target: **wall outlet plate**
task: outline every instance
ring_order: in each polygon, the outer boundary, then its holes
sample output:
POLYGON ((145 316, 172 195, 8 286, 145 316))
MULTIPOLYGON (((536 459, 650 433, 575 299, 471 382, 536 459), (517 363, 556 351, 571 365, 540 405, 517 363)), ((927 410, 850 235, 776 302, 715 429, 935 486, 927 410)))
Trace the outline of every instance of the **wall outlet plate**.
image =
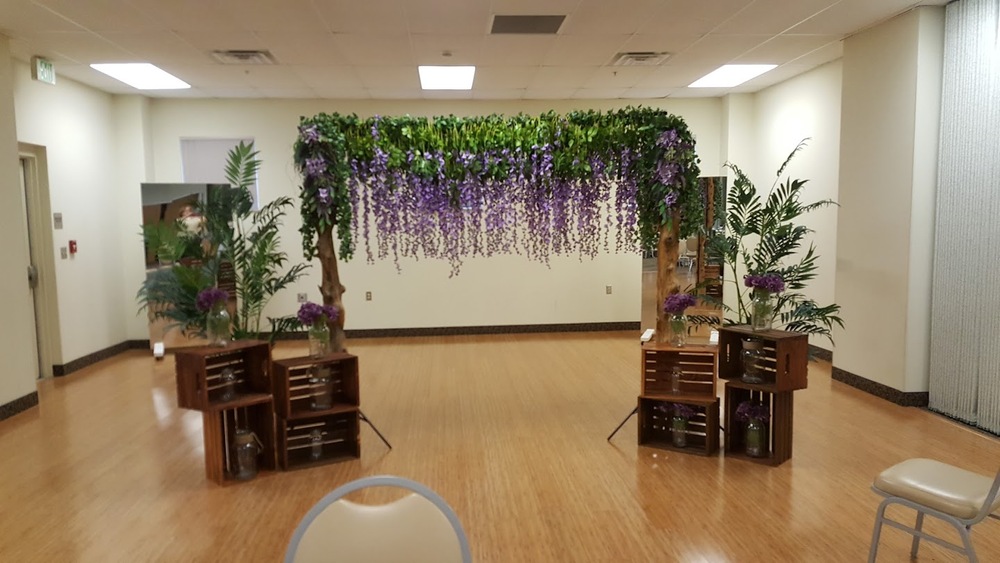
POLYGON ((610 295, 611 293, 612 295, 612 287, 611 285, 607 285, 606 288, 606 294, 610 295))
POLYGON ((298 303, 304 303, 308 301, 308 297, 307 293, 298 293, 297 295, 297 299, 298 303))
POLYGON ((365 296, 365 300, 367 301, 371 301, 372 299, 372 292, 370 291, 366 291, 365 296))

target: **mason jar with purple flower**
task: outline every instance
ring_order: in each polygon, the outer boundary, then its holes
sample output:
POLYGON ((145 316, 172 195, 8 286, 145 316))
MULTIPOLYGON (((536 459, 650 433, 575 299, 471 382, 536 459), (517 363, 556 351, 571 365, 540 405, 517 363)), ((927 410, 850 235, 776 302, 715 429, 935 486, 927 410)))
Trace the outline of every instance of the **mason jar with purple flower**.
POLYGON ((687 337, 687 318, 684 313, 687 308, 696 305, 696 298, 692 295, 688 293, 674 293, 667 297, 663 305, 663 309, 667 316, 668 325, 670 328, 670 343, 675 346, 682 347, 685 345, 687 337))
POLYGON ((226 347, 230 340, 230 316, 226 308, 229 296, 228 292, 215 286, 201 291, 197 296, 196 305, 198 309, 206 314, 206 332, 211 346, 226 347))
POLYGON ((297 315, 299 322, 308 328, 309 348, 311 357, 323 357, 331 352, 330 346, 331 338, 328 323, 337 319, 339 313, 336 307, 330 306, 325 306, 310 302, 302 303, 297 315))
POLYGON ((744 277, 745 286, 753 289, 753 295, 750 303, 751 323, 751 329, 755 331, 772 329, 776 308, 774 294, 784 291, 786 285, 779 274, 770 273, 761 275, 748 275, 744 277))

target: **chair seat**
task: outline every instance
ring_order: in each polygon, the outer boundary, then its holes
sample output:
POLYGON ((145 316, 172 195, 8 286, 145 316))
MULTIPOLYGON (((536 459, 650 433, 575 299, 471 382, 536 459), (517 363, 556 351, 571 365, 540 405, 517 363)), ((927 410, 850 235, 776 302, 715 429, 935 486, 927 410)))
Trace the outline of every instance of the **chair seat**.
MULTIPOLYGON (((875 480, 874 487, 888 496, 900 497, 961 519, 973 519, 978 513, 984 504, 994 479, 931 459, 910 459, 895 465, 882 472, 875 480)), ((1000 497, 991 506, 991 512, 1000 507, 1000 497)))

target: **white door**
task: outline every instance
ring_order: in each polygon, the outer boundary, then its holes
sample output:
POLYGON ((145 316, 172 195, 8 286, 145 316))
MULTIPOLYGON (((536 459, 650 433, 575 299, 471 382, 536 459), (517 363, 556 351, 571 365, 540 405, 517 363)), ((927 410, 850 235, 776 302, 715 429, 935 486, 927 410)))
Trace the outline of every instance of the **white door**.
POLYGON ((28 279, 33 305, 31 321, 34 337, 32 344, 34 348, 32 356, 35 358, 34 369, 37 378, 41 378, 43 374, 40 368, 42 363, 39 357, 39 329, 37 321, 39 304, 37 288, 39 281, 37 264, 30 234, 31 230, 29 225, 31 214, 28 209, 29 201, 27 178, 27 168, 29 164, 27 158, 21 158, 19 167, 21 190, 23 201, 23 228, 26 234, 28 263, 25 268, 26 275, 28 279))

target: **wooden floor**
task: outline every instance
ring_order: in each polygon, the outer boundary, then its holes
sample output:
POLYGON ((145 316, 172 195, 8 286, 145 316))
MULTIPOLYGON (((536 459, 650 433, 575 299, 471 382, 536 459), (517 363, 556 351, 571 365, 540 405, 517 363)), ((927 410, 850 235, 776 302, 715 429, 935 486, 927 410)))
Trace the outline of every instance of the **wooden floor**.
MULTIPOLYGON (((349 349, 361 358, 362 408, 394 445, 391 452, 363 425, 362 459, 300 471, 266 473, 249 483, 220 487, 205 481, 200 413, 177 409, 172 358, 156 362, 144 351, 129 352, 62 379, 40 382, 40 406, 0 423, 0 562, 279 561, 295 524, 315 501, 340 484, 365 475, 398 474, 428 484, 455 508, 468 534, 476 562, 622 561, 639 562, 865 561, 878 497, 869 490, 873 475, 905 457, 931 456, 988 474, 1000 466, 1000 443, 926 411, 896 406, 829 379, 829 365, 811 364, 809 389, 795 393, 794 458, 777 469, 721 456, 706 458, 637 446, 634 417, 609 444, 605 438, 634 405, 639 388, 639 350, 635 333, 561 334, 354 340, 349 349)), ((982 561, 1000 561, 1000 522, 986 521, 973 534, 982 561)), ((908 535, 886 528, 880 561, 907 561, 908 535)), ((952 561, 961 559, 934 545, 924 545, 920 561, 952 561)), ((305 343, 282 343, 274 357, 301 356, 305 343)), ((385 491, 360 497, 360 501, 386 501, 385 491)))

